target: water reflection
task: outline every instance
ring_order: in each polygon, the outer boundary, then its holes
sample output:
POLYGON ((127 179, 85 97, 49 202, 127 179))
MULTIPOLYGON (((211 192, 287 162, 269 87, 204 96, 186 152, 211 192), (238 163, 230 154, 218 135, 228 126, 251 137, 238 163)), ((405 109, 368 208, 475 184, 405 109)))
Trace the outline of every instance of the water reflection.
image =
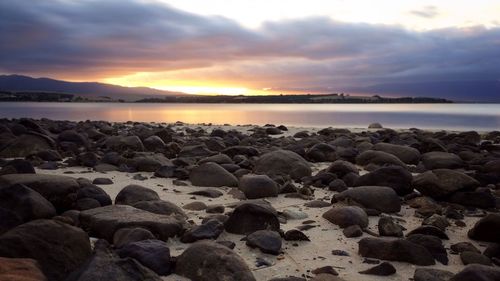
POLYGON ((144 121, 149 122, 169 122, 181 121, 189 123, 240 124, 263 124, 270 123, 297 126, 311 126, 358 127, 365 128, 369 123, 380 122, 388 127, 399 128, 408 128, 413 127, 433 129, 482 130, 494 130, 500 128, 500 104, 494 104, 130 104, 108 103, 0 103, 0 117, 15 118, 25 117, 70 120, 144 121))

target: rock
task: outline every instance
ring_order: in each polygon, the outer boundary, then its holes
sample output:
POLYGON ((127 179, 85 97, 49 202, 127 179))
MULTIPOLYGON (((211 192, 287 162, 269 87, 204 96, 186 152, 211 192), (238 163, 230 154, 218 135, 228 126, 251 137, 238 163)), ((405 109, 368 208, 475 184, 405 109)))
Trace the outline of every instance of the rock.
POLYGON ((384 127, 379 123, 372 123, 367 127, 370 129, 381 129, 384 127))
POLYGON ((51 220, 39 219, 18 226, 0 236, 0 256, 14 258, 30 258, 35 260, 40 264, 43 271, 49 280, 64 280, 68 274, 80 266, 91 254, 91 249, 88 235, 81 229, 62 223, 51 220))
POLYGON ((423 266, 430 265, 434 265, 435 263, 433 256, 426 248, 420 245, 401 239, 388 240, 377 238, 364 238, 359 241, 359 254, 364 257, 374 258, 393 261, 401 261, 423 266))
POLYGON ((117 230, 114 234, 113 239, 113 244, 116 248, 120 248, 129 243, 145 240, 151 239, 155 238, 153 234, 148 230, 140 227, 136 227, 132 228, 125 227, 117 230))
POLYGON ((153 213, 158 214, 165 215, 169 215, 176 214, 181 216, 182 217, 187 217, 183 210, 179 207, 173 203, 168 201, 162 200, 155 200, 151 201, 141 201, 136 203, 132 205, 133 207, 153 213))
POLYGON ((201 159, 198 163, 198 164, 209 163, 207 162, 212 162, 216 163, 220 165, 225 164, 233 164, 233 161, 228 155, 224 154, 217 154, 201 159))
POLYGON ((323 274, 328 274, 337 276, 338 274, 338 272, 331 266, 322 266, 324 267, 320 267, 313 270, 311 270, 311 274, 312 273, 316 275, 323 274))
POLYGON ((325 143, 317 143, 307 150, 305 155, 307 159, 311 161, 312 162, 332 162, 336 160, 337 160, 338 156, 335 147, 325 143))
POLYGON ((494 208, 496 205, 496 197, 488 190, 486 191, 462 192, 460 191, 453 193, 448 200, 449 202, 459 204, 466 206, 476 207, 485 209, 494 208))
POLYGON ((473 264, 466 266, 463 270, 459 272, 450 279, 450 281, 495 281, 500 280, 500 269, 496 267, 487 266, 478 264, 473 264))
POLYGON ((238 185, 238 181, 236 177, 219 165, 210 161, 209 163, 205 163, 191 170, 189 177, 193 185, 197 186, 201 186, 218 187, 225 186, 234 187, 238 185))
POLYGON ((446 169, 435 169, 437 170, 428 171, 418 175, 413 180, 413 184, 414 188, 424 195, 434 198, 442 198, 459 190, 473 188, 479 186, 479 182, 465 174, 457 171, 446 169))
POLYGON ((232 146, 223 150, 222 153, 227 155, 231 157, 233 157, 237 155, 244 155, 248 157, 256 156, 260 154, 259 150, 251 146, 232 146))
POLYGON ((358 237, 362 236, 363 232, 359 225, 352 225, 343 229, 343 233, 345 237, 349 238, 358 237))
POLYGON ((312 281, 343 281, 345 280, 337 276, 331 274, 327 274, 323 273, 317 275, 313 278, 309 279, 312 281))
POLYGON ((98 155, 92 152, 85 152, 78 155, 77 160, 80 165, 87 167, 93 167, 98 164, 99 160, 99 159, 98 155))
POLYGON ((362 206, 366 208, 378 210, 379 211, 388 213, 399 212, 401 208, 401 200, 393 189, 389 187, 377 186, 361 186, 359 187, 352 188, 335 195, 334 196, 335 199, 340 201, 345 200, 351 200, 362 206))
POLYGON ((381 217, 378 222, 378 226, 379 236, 384 236, 403 237, 403 229, 399 224, 395 223, 393 219, 389 217, 381 217))
POLYGON ((382 166, 393 165, 404 167, 406 166, 400 159, 393 155, 382 151, 368 150, 363 152, 356 157, 356 164, 362 166, 367 166, 370 164, 378 166, 382 166))
POLYGON ((388 166, 379 168, 369 173, 363 175, 356 179, 354 186, 386 186, 390 187, 395 190, 398 195, 401 196, 407 195, 413 191, 412 184, 413 179, 412 174, 405 169, 399 166, 388 166))
POLYGON ((25 157, 43 151, 53 149, 55 146, 55 142, 48 137, 41 134, 35 133, 30 132, 13 139, 4 146, 0 147, 0 158, 8 158, 25 157))
POLYGON ((153 190, 139 185, 131 184, 124 187, 117 195, 115 199, 115 204, 126 205, 133 205, 136 203, 143 201, 153 201, 160 200, 159 195, 153 190))
POLYGON ((87 147, 89 142, 86 136, 83 135, 74 130, 65 130, 58 135, 57 139, 59 143, 66 142, 70 142, 75 144, 79 146, 82 146, 87 147))
POLYGON ((476 253, 480 253, 480 252, 472 243, 468 242, 461 242, 457 243, 450 245, 450 248, 453 252, 457 253, 461 253, 465 251, 475 252, 476 253))
POLYGON ((0 187, 0 208, 6 209, 12 212, 24 222, 27 222, 35 219, 50 218, 56 215, 56 210, 52 204, 37 192, 21 184, 15 184, 11 186, 0 187))
POLYGON ((421 157, 420 152, 416 149, 412 147, 392 144, 388 143, 376 143, 372 148, 372 150, 382 151, 393 155, 400 159, 403 162, 407 164, 413 164, 415 165, 419 163, 421 157))
POLYGON ((5 281, 47 281, 46 277, 41 270, 38 262, 32 259, 12 258, 8 258, 0 257, 0 280, 5 281))
POLYGON ((207 206, 204 202, 199 201, 195 201, 190 203, 188 203, 181 208, 194 211, 199 211, 204 210, 208 207, 207 206))
POLYGON ((257 248, 264 253, 266 253, 274 255, 278 255, 280 252, 282 244, 281 236, 277 232, 273 231, 265 230, 259 230, 252 233, 247 236, 246 245, 253 248, 257 248))
POLYGON ((142 265, 135 259, 131 258, 121 259, 113 252, 109 249, 109 245, 104 240, 98 240, 94 250, 94 255, 83 265, 77 270, 72 273, 65 281, 85 281, 108 280, 133 281, 161 281, 161 278, 155 273, 142 265))
POLYGON ((92 182, 92 184, 99 185, 109 185, 113 184, 113 181, 111 179, 107 178, 95 178, 92 182))
POLYGON ((245 202, 237 206, 231 214, 225 224, 225 230, 230 233, 239 234, 247 234, 252 233, 258 230, 263 230, 267 229, 275 231, 279 231, 280 226, 276 211, 270 204, 260 201, 254 201, 252 202, 245 202))
POLYGON ((166 178, 171 178, 175 176, 175 172, 177 168, 176 166, 172 165, 163 165, 157 169, 154 174, 155 177, 166 178))
POLYGON ((218 153, 208 149, 206 145, 202 144, 202 145, 192 145, 182 147, 181 151, 179 153, 178 157, 207 157, 218 153))
POLYGON ((144 240, 135 242, 128 243, 121 248, 117 250, 118 255, 122 258, 132 258, 136 260, 146 267, 150 269, 159 275, 166 275, 170 274, 173 269, 173 266, 170 259, 170 251, 167 244, 159 240, 152 239, 148 240, 144 240))
POLYGON ((422 156, 422 162, 426 169, 430 170, 439 169, 454 169, 463 167, 464 163, 457 155, 451 153, 436 151, 425 153, 422 156))
POLYGON ((288 241, 310 241, 310 239, 302 232, 299 230, 293 229, 285 232, 284 237, 285 240, 288 241))
POLYGON ((197 195, 212 198, 217 198, 223 195, 223 193, 215 189, 203 189, 205 190, 201 190, 188 193, 192 195, 197 195))
POLYGON ((433 256, 436 260, 445 265, 449 264, 448 263, 448 259, 446 250, 443 245, 441 240, 435 236, 419 234, 407 235, 407 240, 411 242, 422 246, 426 248, 433 256))
POLYGON ((450 225, 446 217, 440 215, 434 214, 431 216, 426 218, 422 223, 422 225, 430 225, 438 228, 444 232, 449 225, 450 225))
POLYGON ((184 219, 178 216, 170 215, 169 216, 156 214, 125 205, 112 205, 83 211, 80 214, 80 222, 81 226, 89 231, 92 236, 105 239, 111 242, 116 231, 121 228, 126 227, 141 227, 150 231, 156 236, 163 240, 179 235, 184 231, 185 225, 184 219))
POLYGON ((329 190, 333 191, 340 192, 344 191, 348 189, 346 184, 343 180, 339 179, 334 179, 336 180, 331 181, 328 185, 329 190))
POLYGON ((281 213, 289 220, 293 220, 304 219, 308 217, 307 213, 298 210, 290 209, 286 209, 281 213))
POLYGON ((98 203, 97 207, 104 206, 106 206, 112 204, 112 201, 108 194, 101 188, 97 186, 92 184, 84 185, 84 186, 78 190, 76 198, 77 198, 79 202, 80 199, 86 199, 90 198, 96 200, 98 203))
POLYGON ((78 183, 74 178, 62 176, 39 174, 10 174, 6 175, 0 176, 0 186, 10 186, 16 184, 22 184, 37 192, 50 202, 56 209, 58 213, 71 209, 76 193, 80 187, 78 183))
POLYGON ((464 251, 460 253, 460 257, 464 265, 473 264, 480 264, 490 266, 492 265, 490 258, 480 253, 469 251, 464 251))
POLYGON ((135 136, 111 136, 113 137, 109 137, 104 143, 104 146, 108 148, 109 150, 113 151, 120 152, 128 150, 137 151, 144 151, 145 149, 143 144, 139 137, 135 136))
POLYGON ((253 275, 243 259, 234 252, 226 247, 213 242, 205 241, 200 241, 192 245, 181 254, 177 259, 175 273, 182 276, 198 281, 255 281, 253 275))
POLYGON ((219 221, 215 219, 212 219, 202 224, 194 227, 186 231, 181 238, 181 242, 186 243, 192 243, 199 240, 206 239, 217 239, 224 229, 224 224, 219 221))
POLYGON ((258 175, 248 174, 243 176, 239 179, 238 188, 245 194, 246 198, 251 199, 255 199, 267 197, 277 197, 279 189, 275 181, 274 181, 266 175, 258 175))
POLYGON ((496 214, 489 214, 482 218, 470 229, 468 233, 468 237, 475 240, 491 242, 500 243, 500 215, 496 214))
POLYGON ((144 147, 149 151, 153 151, 155 152, 164 150, 166 145, 165 143, 159 136, 153 135, 154 136, 147 137, 143 142, 144 147))
POLYGON ((434 226, 430 225, 425 225, 418 227, 407 233, 407 237, 414 234, 418 234, 431 235, 436 237, 440 239, 448 240, 449 238, 444 231, 434 226))
POLYGON ((323 214, 323 218, 343 228, 354 225, 357 225, 363 228, 368 227, 368 217, 365 211, 357 206, 347 206, 345 207, 336 207, 331 209, 323 214))
POLYGON ((260 156, 255 163, 254 172, 258 174, 265 174, 271 176, 289 175, 293 180, 298 180, 306 176, 310 176, 312 171, 308 162, 299 155, 291 151, 285 150, 278 150, 269 152, 260 156))
POLYGON ((0 172, 0 176, 2 174, 35 174, 35 170, 33 166, 29 161, 22 159, 15 159, 10 161, 5 165, 4 165, 0 172), (5 172, 8 170, 10 172, 5 172))
POLYGON ((382 276, 387 276, 392 275, 396 273, 396 268, 391 264, 387 262, 382 262, 382 263, 366 270, 358 272, 361 274, 364 274, 382 276))
POLYGON ((15 213, 13 211, 6 209, 0 207, 0 235, 14 227, 23 223, 22 219, 15 213))
POLYGON ((313 200, 304 204, 304 206, 311 208, 321 208, 330 207, 332 204, 328 202, 321 200, 313 200))
POLYGON ((355 174, 359 174, 359 171, 357 167, 353 164, 347 161, 341 160, 337 160, 332 163, 326 170, 328 172, 337 175, 337 177, 342 178, 348 174, 352 173, 355 174))
POLYGON ((206 212, 209 213, 224 213, 225 209, 225 207, 223 205, 219 204, 214 204, 212 205, 208 205, 206 209, 206 212))
POLYGON ((414 278, 413 276, 414 281, 449 281, 454 274, 451 272, 444 270, 428 268, 417 268, 414 273, 414 278))

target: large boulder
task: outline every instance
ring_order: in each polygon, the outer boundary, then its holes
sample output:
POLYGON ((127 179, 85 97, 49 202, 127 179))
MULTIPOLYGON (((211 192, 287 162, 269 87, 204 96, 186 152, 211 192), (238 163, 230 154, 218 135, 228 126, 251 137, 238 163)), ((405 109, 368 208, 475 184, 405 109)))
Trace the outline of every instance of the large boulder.
POLYGON ((407 240, 411 242, 422 246, 426 248, 433 256, 436 260, 445 265, 449 264, 448 263, 448 259, 447 252, 440 238, 432 235, 416 234, 407 235, 407 240))
POLYGON ((264 253, 275 255, 277 255, 281 252, 282 240, 280 235, 278 232, 267 230, 259 230, 249 234, 246 238, 246 245, 253 248, 257 248, 264 253))
POLYGON ((118 152, 127 150, 138 151, 144 151, 144 146, 140 138, 136 136, 112 136, 105 140, 104 145, 107 148, 112 151, 116 151, 118 152))
POLYGON ((155 273, 144 266, 135 259, 133 258, 120 258, 109 248, 109 244, 102 240, 100 240, 96 243, 93 256, 89 259, 79 268, 75 271, 71 273, 65 281, 86 281, 109 280, 132 281, 161 281, 162 279, 155 273))
POLYGON ((298 180, 306 176, 310 176, 312 172, 309 164, 306 160, 296 153, 291 151, 285 150, 278 150, 266 153, 260 156, 255 163, 254 172, 258 174, 265 174, 270 176, 283 175, 288 175, 293 179, 298 180))
POLYGON ((37 192, 21 184, 14 184, 16 185, 0 187, 0 207, 9 210, 13 212, 24 222, 30 221, 35 219, 50 218, 56 215, 56 211, 53 205, 37 192))
POLYGON ((306 151, 306 155, 305 155, 307 159, 313 162, 327 162, 325 161, 332 162, 334 161, 338 158, 335 147, 325 143, 319 143, 314 145, 306 151))
POLYGON ((14 258, 6 258, 0 257, 0 280, 5 281, 45 281, 47 280, 45 276, 41 270, 39 265, 36 261, 32 259, 14 258))
POLYGON ((0 149, 0 157, 4 158, 8 158, 25 157, 43 151, 55 148, 55 142, 48 137, 37 133, 27 133, 15 138, 5 146, 0 149))
POLYGON ((377 166, 381 166, 394 165, 403 167, 407 166, 400 159, 393 155, 382 151, 368 150, 363 152, 356 157, 356 164, 363 166, 373 165, 377 166))
POLYGON ((342 228, 349 227, 347 226, 357 225, 363 228, 368 227, 368 216, 364 210, 356 206, 346 206, 342 207, 336 207, 329 210, 321 216, 326 219, 332 223, 338 225, 342 228))
POLYGON ((359 174, 359 171, 357 167, 353 164, 347 161, 343 160, 335 160, 325 171, 336 175, 337 177, 342 178, 348 174, 359 174))
POLYGON ((246 198, 251 199, 255 199, 267 197, 275 197, 279 194, 279 189, 275 181, 274 181, 266 175, 257 175, 249 174, 241 177, 239 180, 238 188, 245 194, 246 198))
POLYGON ((175 273, 182 276, 198 281, 255 281, 255 278, 246 264, 243 259, 230 249, 217 243, 206 241, 200 241, 192 245, 181 254, 177 259, 175 273))
POLYGON ((479 186, 479 182, 473 178, 461 172, 448 169, 438 169, 425 172, 414 177, 413 182, 414 188, 424 195, 434 198, 441 198, 449 195, 459 190, 475 188, 479 186))
POLYGON ((452 169, 459 168, 463 167, 464 163, 460 157, 452 153, 436 151, 425 153, 422 156, 422 162, 426 169, 430 170, 437 169, 452 169))
POLYGON ((379 211, 388 213, 399 212, 401 208, 401 200, 394 190, 390 187, 378 186, 361 186, 359 187, 351 188, 342 192, 339 194, 334 195, 334 199, 341 201, 351 201, 364 207, 365 208, 378 210, 379 211))
POLYGON ((171 237, 181 234, 185 228, 185 221, 183 217, 175 215, 164 215, 156 214, 125 205, 112 205, 83 211, 80 214, 80 223, 83 228, 89 231, 92 236, 105 239, 112 243, 114 234, 118 229, 126 227, 141 227, 147 229, 162 240, 166 240, 171 237))
POLYGON ((387 167, 382 167, 361 176, 355 180, 354 186, 386 186, 390 187, 395 190, 398 195, 401 196, 407 195, 413 191, 412 184, 413 178, 411 173, 402 167, 398 166, 389 166, 387 167))
POLYGON ((80 229, 67 224, 51 220, 43 220, 35 220, 18 226, 0 236, 0 256, 14 258, 30 258, 35 260, 40 264, 45 275, 51 280, 64 280, 68 274, 82 265, 91 254, 91 247, 87 233, 80 229))
POLYGON ((408 241, 403 239, 397 239, 389 240, 377 238, 364 238, 359 241, 359 254, 364 257, 395 261, 407 262, 413 264, 425 266, 430 265, 434 265, 435 263, 433 256, 425 247, 408 241))
POLYGON ((476 240, 492 242, 500 243, 500 214, 489 214, 482 218, 469 230, 468 235, 469 238, 476 240))
POLYGON ((152 239, 150 240, 144 240, 130 243, 125 245, 117 251, 118 255, 122 258, 132 258, 138 261, 143 265, 152 270, 156 273, 160 275, 166 275, 170 274, 173 268, 170 257, 170 251, 166 242, 159 240, 152 239))
POLYGON ((419 151, 417 149, 407 146, 398 145, 387 143, 376 143, 372 148, 372 150, 383 151, 390 154, 394 155, 402 161, 407 164, 418 164, 421 156, 419 151))
POLYGON ((144 210, 152 213, 166 215, 176 214, 181 216, 183 217, 187 217, 183 210, 178 206, 171 202, 163 200, 154 200, 150 201, 141 201, 133 204, 132 206, 136 208, 144 210))
POLYGON ((211 162, 207 163, 204 163, 199 166, 192 169, 189 174, 189 178, 193 185, 197 186, 218 187, 224 186, 235 187, 238 185, 238 181, 236 177, 218 164, 211 162))
POLYGON ((126 205, 133 205, 136 203, 143 201, 151 201, 160 200, 159 195, 153 190, 139 185, 131 184, 123 188, 117 195, 115 199, 115 204, 126 205))
POLYGON ((225 224, 225 230, 230 233, 241 234, 248 234, 259 230, 263 230, 267 229, 277 231, 280 229, 280 224, 278 219, 277 212, 270 204, 263 201, 251 201, 249 202, 244 202, 237 206, 231 214, 225 224))
POLYGON ((500 280, 500 268, 496 267, 489 266, 477 264, 470 264, 451 278, 449 281, 495 281, 500 280))
POLYGON ((62 212, 71 209, 74 203, 76 196, 76 194, 80 186, 77 181, 73 178, 65 176, 38 174, 11 174, 0 176, 0 186, 10 186, 16 184, 22 184, 41 194, 42 196, 52 203, 58 212, 62 212))

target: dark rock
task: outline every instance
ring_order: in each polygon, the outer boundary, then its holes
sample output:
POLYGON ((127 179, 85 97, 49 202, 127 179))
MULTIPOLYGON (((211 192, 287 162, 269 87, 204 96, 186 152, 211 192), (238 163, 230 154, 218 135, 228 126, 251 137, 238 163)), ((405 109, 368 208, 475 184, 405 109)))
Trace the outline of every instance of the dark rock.
POLYGON ((335 179, 329 183, 328 186, 329 190, 333 191, 340 192, 347 190, 347 186, 343 180, 339 179, 335 179))
POLYGON ((500 269, 496 267, 487 266, 478 264, 473 264, 466 266, 463 270, 459 272, 450 279, 450 281, 495 281, 500 280, 500 269))
POLYGON ((464 251, 460 253, 460 257, 464 265, 473 264, 480 264, 490 266, 492 265, 490 258, 480 253, 469 251, 464 251))
POLYGON ((45 276, 41 270, 38 262, 32 259, 6 258, 0 257, 0 280, 5 281, 45 281, 47 280, 45 276))
POLYGON ((89 231, 92 236, 105 239, 111 242, 116 231, 121 228, 126 227, 141 227, 150 231, 156 236, 163 240, 179 235, 185 230, 185 223, 184 219, 178 216, 170 216, 156 214, 125 205, 109 205, 111 206, 102 207, 80 212, 80 222, 81 226, 89 231))
POLYGON ((312 162, 332 162, 336 160, 337 160, 338 156, 337 157, 336 149, 332 146, 328 144, 324 143, 317 143, 307 150, 305 155, 307 159, 311 161, 312 162))
POLYGON ((401 196, 407 195, 413 191, 412 184, 413 179, 412 174, 402 167, 398 166, 390 166, 388 167, 382 167, 375 170, 369 173, 363 175, 356 179, 354 186, 386 186, 390 187, 395 190, 398 195, 401 196))
POLYGON ((254 170, 256 174, 265 174, 270 176, 289 175, 293 179, 298 180, 303 177, 311 175, 311 169, 309 163, 305 160, 299 155, 291 151, 283 150, 277 150, 264 154, 257 159, 254 170))
POLYGON ((23 221, 17 214, 10 210, 6 209, 0 207, 0 235, 14 227, 23 223, 23 221))
POLYGON ((448 200, 449 202, 459 204, 466 206, 476 207, 485 209, 494 208, 496 205, 496 200, 492 193, 488 189, 488 191, 463 192, 456 192, 452 194, 448 200))
POLYGON ((422 155, 422 162, 426 169, 430 170, 439 169, 454 169, 463 167, 464 163, 457 155, 450 153, 445 152, 433 151, 434 152, 429 152, 422 155))
POLYGON ((25 157, 43 151, 53 149, 55 145, 54 141, 48 137, 40 134, 34 133, 27 133, 13 139, 6 145, 0 148, 0 157, 4 158, 8 158, 25 157))
POLYGON ((237 206, 230 215, 228 220, 225 223, 225 230, 230 233, 241 234, 247 234, 252 233, 258 230, 263 230, 267 229, 275 231, 279 231, 280 226, 276 210, 269 204, 262 201, 256 201, 252 202, 245 202, 237 206))
POLYGON ((186 243, 192 243, 199 240, 206 239, 217 239, 224 229, 224 224, 219 221, 215 219, 211 219, 205 223, 194 227, 186 231, 181 238, 181 242, 186 243))
POLYGON ((197 195, 212 198, 217 198, 223 195, 223 193, 215 189, 203 189, 205 190, 201 190, 188 193, 192 195, 197 195))
POLYGON ((13 159, 15 160, 8 161, 6 165, 4 166, 0 172, 0 176, 2 174, 35 174, 35 170, 33 166, 29 161, 21 159, 13 159), (6 172, 8 170, 11 172, 6 172))
POLYGON ((113 181, 111 179, 107 178, 95 178, 92 182, 92 184, 99 185, 108 185, 113 184, 113 181))
POLYGON ((222 151, 222 153, 228 155, 228 156, 233 157, 237 155, 244 155, 248 157, 256 156, 260 154, 259 150, 251 146, 233 146, 227 148, 222 151))
POLYGON ((279 189, 275 181, 274 181, 266 175, 249 175, 251 174, 242 176, 239 180, 238 187, 245 195, 247 199, 255 199, 267 197, 277 197, 279 189))
POLYGON ((24 223, 35 219, 50 218, 56 215, 56 211, 53 205, 37 192, 21 184, 14 184, 16 185, 0 187, 0 208, 9 210, 14 213, 16 217, 20 218, 24 223))
POLYGON ((233 161, 228 155, 224 154, 217 154, 201 159, 198 163, 198 164, 209 163, 207 162, 212 162, 216 163, 220 165, 225 164, 233 164, 233 161))
POLYGON ((403 162, 407 164, 418 164, 421 156, 419 151, 413 147, 398 145, 387 143, 376 143, 372 148, 372 150, 382 151, 393 155, 400 159, 403 162))
POLYGON ((201 186, 218 187, 225 186, 234 187, 238 185, 238 181, 237 178, 219 165, 215 163, 209 162, 211 163, 205 163, 191 170, 189 177, 193 185, 197 186, 201 186))
POLYGON ((407 237, 407 240, 411 242, 422 246, 426 248, 433 256, 436 260, 445 265, 449 264, 448 263, 448 259, 446 250, 443 245, 441 240, 435 236, 419 234, 414 234, 407 237))
POLYGON ((372 123, 367 127, 370 129, 381 129, 384 127, 379 123, 372 123))
POLYGON ((217 152, 212 151, 208 149, 206 145, 203 144, 201 145, 184 146, 179 153, 178 157, 205 157, 217 154, 217 152))
POLYGON ((358 237, 362 236, 363 232, 359 225, 352 225, 343 229, 343 233, 345 237, 349 238, 358 237))
POLYGON ((428 268, 417 268, 414 273, 413 277, 414 281, 449 281, 451 277, 453 277, 454 273, 444 270, 428 268))
POLYGON ((129 243, 125 245, 117 251, 118 255, 122 258, 132 258, 140 262, 141 264, 150 269, 159 275, 166 275, 170 274, 173 268, 170 258, 170 251, 166 243, 162 241, 158 240, 151 239, 149 240, 145 240, 134 242, 129 243))
POLYGON ((153 135, 154 136, 147 137, 143 142, 144 147, 149 151, 153 151, 155 152, 164 150, 166 145, 165 143, 159 136, 153 135))
POLYGON ((117 195, 115 199, 115 204, 126 205, 133 205, 136 203, 143 201, 155 201, 160 199, 157 193, 153 190, 139 185, 131 184, 123 188, 117 195))
POLYGON ((343 228, 354 225, 357 225, 363 228, 368 227, 368 216, 364 210, 356 206, 346 206, 344 207, 336 207, 331 209, 323 214, 323 218, 343 228))
POLYGON ((399 197, 393 189, 389 187, 377 186, 359 186, 361 187, 352 188, 335 195, 334 196, 335 199, 340 201, 347 200, 351 200, 362 206, 366 208, 378 210, 379 211, 388 213, 399 212, 401 208, 401 201, 399 197))
POLYGON ((406 166, 400 159, 393 155, 382 151, 368 150, 363 152, 356 157, 356 164, 363 166, 367 166, 370 164, 378 166, 382 166, 393 165, 404 167, 406 166))
POLYGON ((257 248, 264 253, 266 253, 274 255, 278 255, 280 252, 282 244, 281 236, 277 232, 273 231, 265 230, 259 230, 252 233, 247 236, 246 245, 253 248, 257 248))
POLYGON ((430 225, 438 228, 444 232, 449 225, 450 225, 446 217, 440 215, 434 214, 431 216, 426 218, 422 223, 422 225, 430 225))
POLYGON ((113 244, 116 248, 120 248, 129 243, 145 240, 151 239, 155 238, 153 234, 148 230, 140 227, 136 227, 132 228, 124 227, 126 228, 121 228, 117 230, 114 234, 113 239, 113 244))
POLYGON ((0 236, 0 256, 15 258, 31 258, 35 260, 40 264, 43 271, 49 280, 64 280, 68 274, 80 266, 91 254, 91 249, 88 235, 81 229, 62 223, 51 220, 45 220, 41 219, 32 221, 18 226, 0 236))
POLYGON ((389 217, 381 217, 378 222, 378 226, 379 236, 384 236, 403 237, 403 229, 399 224, 395 223, 393 219, 389 217))
POLYGON ((334 162, 326 169, 326 171, 334 174, 338 176, 337 177, 341 178, 345 176, 350 173, 359 174, 359 171, 355 165, 347 161, 342 160, 338 160, 334 162))
POLYGON ((177 259, 175 273, 193 280, 202 281, 213 281, 217 280, 232 281, 255 281, 253 275, 243 259, 234 252, 226 247, 213 242, 201 241, 192 245, 181 254, 177 259))
POLYGON ((382 276, 387 276, 392 275, 396 273, 396 268, 391 264, 387 262, 382 262, 382 263, 378 265, 363 271, 358 272, 361 274, 364 274, 382 276))
POLYGON ((225 209, 225 207, 223 205, 219 204, 216 204, 212 205, 208 205, 206 209, 206 212, 209 213, 224 213, 225 209))
POLYGON ((65 281, 85 281, 108 280, 133 281, 161 281, 161 278, 155 273, 142 265, 135 259, 131 258, 121 259, 110 249, 108 244, 102 240, 98 240, 94 250, 94 255, 89 259, 77 270, 72 273, 65 281))
POLYGON ((112 204, 111 198, 109 196, 103 189, 95 185, 89 184, 91 185, 85 185, 81 188, 79 189, 77 193, 77 197, 76 197, 78 200, 86 198, 91 198, 97 201, 98 201, 99 205, 96 207, 105 206, 112 204))
POLYGON ((87 167, 94 167, 99 161, 99 159, 98 155, 92 152, 85 152, 78 155, 77 160, 80 165, 87 167))
POLYGON ((311 208, 321 208, 330 207, 332 204, 328 202, 321 200, 312 200, 314 201, 310 201, 304 204, 304 206, 311 208))
POLYGON ((207 206, 204 202, 199 201, 195 201, 190 203, 188 203, 181 208, 194 211, 199 211, 204 210, 208 207, 207 206))
POLYGON ((448 240, 449 238, 444 231, 434 226, 430 225, 423 225, 407 233, 407 237, 414 234, 418 234, 431 235, 436 237, 440 239, 443 239, 448 240))
POLYGON ((156 170, 154 174, 155 177, 165 178, 169 178, 174 177, 177 167, 173 165, 163 165, 156 170))
POLYGON ((408 241, 403 239, 386 240, 377 238, 364 238, 359 241, 359 254, 364 257, 374 258, 386 260, 407 262, 418 265, 434 265, 435 263, 433 256, 425 247, 408 241))
POLYGON ((119 152, 128 150, 137 151, 144 151, 145 149, 143 144, 139 137, 135 136, 111 136, 113 137, 109 137, 104 143, 104 146, 113 151, 119 152))
POLYGON ((457 171, 446 169, 437 169, 435 170, 425 172, 414 177, 413 184, 414 188, 424 195, 434 198, 441 198, 463 189, 474 188, 479 186, 479 182, 465 174, 457 171))
POLYGON ((458 243, 457 243, 450 245, 450 249, 456 253, 461 253, 465 251, 480 253, 480 252, 472 243, 468 242, 460 242, 458 243))
POLYGON ((310 239, 302 232, 299 230, 293 229, 285 232, 284 237, 285 240, 288 241, 310 241, 310 239))
POLYGON ((476 240, 500 243, 500 215, 496 214, 489 214, 482 218, 469 230, 468 235, 469 238, 476 240))
POLYGON ((183 217, 187 217, 183 210, 179 207, 173 203, 168 201, 162 200, 154 200, 152 201, 141 201, 136 203, 132 205, 133 207, 153 213, 157 214, 166 215, 176 214, 181 216, 183 217))

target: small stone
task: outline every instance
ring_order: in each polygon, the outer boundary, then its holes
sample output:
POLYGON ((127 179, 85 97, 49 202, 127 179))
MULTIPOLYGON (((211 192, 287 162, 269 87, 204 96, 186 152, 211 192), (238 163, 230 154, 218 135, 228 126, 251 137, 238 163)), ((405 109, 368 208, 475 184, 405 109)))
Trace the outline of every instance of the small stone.
POLYGON ((388 276, 396 273, 396 268, 391 264, 387 262, 382 262, 382 263, 376 266, 366 270, 358 272, 361 274, 364 274, 382 276, 388 276))

